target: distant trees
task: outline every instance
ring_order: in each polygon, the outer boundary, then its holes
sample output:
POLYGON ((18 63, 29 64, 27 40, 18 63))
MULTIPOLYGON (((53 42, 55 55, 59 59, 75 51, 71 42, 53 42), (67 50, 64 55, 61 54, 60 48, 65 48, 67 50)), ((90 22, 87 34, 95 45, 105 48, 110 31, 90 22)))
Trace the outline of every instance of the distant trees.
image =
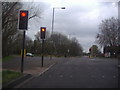
POLYGON ((30 37, 26 36, 25 45, 26 52, 28 52, 35 53, 33 52, 34 48, 33 50, 34 46, 33 48, 34 43, 32 39, 30 37))
POLYGON ((90 48, 90 52, 91 56, 92 56, 96 57, 101 55, 101 53, 97 45, 92 45, 90 48))
POLYGON ((120 21, 117 19, 113 17, 111 17, 111 18, 103 20, 102 21, 99 26, 100 31, 99 34, 98 33, 96 37, 97 43, 106 48, 107 47, 111 47, 109 49, 111 50, 109 50, 112 56, 113 53, 116 54, 120 53, 119 50, 120 52, 120 28, 119 24, 120 26, 120 21))
MULTIPOLYGON (((82 55, 82 48, 80 44, 78 42, 76 38, 72 38, 71 40, 67 38, 67 36, 63 34, 59 33, 54 33, 51 38, 51 36, 50 35, 48 31, 47 33, 45 43, 45 51, 44 51, 46 55, 50 55, 61 56, 66 56, 64 55, 69 56, 78 56, 82 55)), ((41 54, 41 43, 40 34, 39 32, 35 35, 34 46, 35 52, 33 53, 37 54, 41 54)))
POLYGON ((82 55, 83 51, 83 49, 81 45, 79 45, 81 44, 77 42, 79 41, 75 38, 72 38, 70 41, 69 47, 71 48, 69 48, 70 54, 70 55, 77 56, 82 55))

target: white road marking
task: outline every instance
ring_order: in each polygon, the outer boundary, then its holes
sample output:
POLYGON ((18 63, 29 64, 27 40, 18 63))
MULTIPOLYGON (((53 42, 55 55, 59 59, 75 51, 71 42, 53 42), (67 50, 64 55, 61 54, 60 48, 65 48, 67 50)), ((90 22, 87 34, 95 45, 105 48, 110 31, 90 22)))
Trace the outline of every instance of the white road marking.
POLYGON ((74 76, 70 75, 70 79, 71 78, 74 76))
POLYGON ((104 74, 102 77, 103 78, 105 78, 104 74))
POLYGON ((113 78, 116 78, 116 76, 113 76, 113 78))
POLYGON ((64 75, 60 75, 61 79, 63 76, 64 75))

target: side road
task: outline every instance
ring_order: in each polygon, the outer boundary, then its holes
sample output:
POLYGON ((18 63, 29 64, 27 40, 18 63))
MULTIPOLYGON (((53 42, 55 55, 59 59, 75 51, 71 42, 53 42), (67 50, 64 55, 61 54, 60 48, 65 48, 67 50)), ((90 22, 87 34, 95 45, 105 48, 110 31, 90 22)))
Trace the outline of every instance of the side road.
MULTIPOLYGON (((43 67, 41 67, 41 57, 25 57, 24 62, 23 76, 18 78, 17 79, 10 82, 5 85, 3 85, 3 88, 11 88, 17 85, 18 84, 20 84, 20 82, 24 82, 26 80, 30 78, 32 78, 41 74, 48 70, 50 68, 57 63, 63 61, 58 59, 60 58, 54 58, 50 59, 49 57, 45 57, 43 63, 43 67)), ((10 70, 20 72, 21 68, 21 57, 19 56, 15 56, 13 59, 2 63, 2 69, 5 70, 10 70)))

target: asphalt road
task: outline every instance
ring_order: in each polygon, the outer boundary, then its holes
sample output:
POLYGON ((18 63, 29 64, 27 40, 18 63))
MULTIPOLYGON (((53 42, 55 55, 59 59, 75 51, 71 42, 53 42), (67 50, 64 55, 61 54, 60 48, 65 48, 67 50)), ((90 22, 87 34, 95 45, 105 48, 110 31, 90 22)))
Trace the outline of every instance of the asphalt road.
POLYGON ((51 68, 43 74, 39 76, 36 77, 25 84, 19 87, 22 88, 118 88, 118 70, 117 63, 118 65, 118 60, 114 59, 104 58, 93 58, 84 57, 80 58, 64 58, 60 60, 63 62, 58 63, 51 68))

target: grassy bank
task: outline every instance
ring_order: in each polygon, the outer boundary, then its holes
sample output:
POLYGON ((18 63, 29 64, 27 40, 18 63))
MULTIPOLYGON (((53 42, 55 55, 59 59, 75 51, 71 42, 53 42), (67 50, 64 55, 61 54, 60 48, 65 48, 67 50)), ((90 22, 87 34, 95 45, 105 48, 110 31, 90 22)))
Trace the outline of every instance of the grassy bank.
POLYGON ((0 71, 0 85, 2 85, 2 71, 0 71))
POLYGON ((23 75, 21 74, 23 73, 11 71, 7 70, 3 70, 5 71, 2 71, 2 84, 5 84, 11 81, 12 80, 13 80, 23 75))
POLYGON ((10 55, 11 56, 7 56, 3 58, 2 57, 2 62, 8 61, 14 57, 10 55))

